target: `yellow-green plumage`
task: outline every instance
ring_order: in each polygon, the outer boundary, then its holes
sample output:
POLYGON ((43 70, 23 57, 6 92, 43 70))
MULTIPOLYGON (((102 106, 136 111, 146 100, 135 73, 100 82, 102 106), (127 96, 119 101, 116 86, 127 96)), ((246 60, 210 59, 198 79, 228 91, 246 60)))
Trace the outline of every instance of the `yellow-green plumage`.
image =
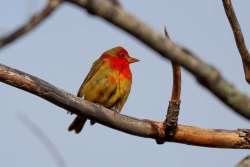
MULTIPOLYGON (((82 97, 86 100, 103 105, 103 106, 114 110, 120 112, 126 101, 130 92, 132 81, 132 75, 129 68, 129 64, 138 61, 137 59, 133 58, 128 55, 126 50, 120 47, 116 47, 103 53, 103 55, 99 59, 94 62, 90 71, 85 79, 82 84, 78 92, 77 96, 82 97)), ((77 116, 76 118, 69 127, 69 130, 75 130, 76 133, 79 133, 84 125, 87 119, 86 117, 77 116)))

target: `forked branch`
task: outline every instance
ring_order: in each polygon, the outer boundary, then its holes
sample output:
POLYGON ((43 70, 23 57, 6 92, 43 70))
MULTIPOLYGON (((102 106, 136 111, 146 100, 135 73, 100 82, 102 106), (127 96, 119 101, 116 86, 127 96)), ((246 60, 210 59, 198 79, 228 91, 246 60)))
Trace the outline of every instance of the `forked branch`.
MULTIPOLYGON (((225 104, 232 108, 236 112, 250 120, 250 98, 241 92, 224 79, 216 69, 202 61, 197 56, 186 49, 175 44, 171 41, 155 31, 139 20, 128 13, 120 7, 106 0, 64 0, 86 9, 92 13, 103 18, 109 22, 126 31, 156 51, 163 57, 181 65, 194 75, 201 84, 207 88, 225 104)), ((116 113, 99 105, 94 104, 74 96, 38 78, 25 73, 0 64, 0 82, 5 83, 29 92, 42 98, 56 105, 76 114, 89 117, 106 126, 131 134, 143 137, 158 139, 166 139, 166 132, 162 123, 150 120, 141 120, 116 113)), ((178 125, 177 129, 171 141, 186 144, 210 147, 233 148, 250 148, 250 133, 248 129, 240 129, 233 131, 206 129, 187 126, 182 125, 178 125)), ((2 47, 18 38, 35 27, 55 9, 61 2, 61 0, 50 0, 48 3, 52 5, 49 9, 43 11, 41 15, 39 14, 32 18, 29 23, 25 25, 15 32, 0 41, 0 47, 2 47)))
POLYGON ((222 77, 220 73, 213 67, 198 58, 195 54, 191 52, 187 49, 177 45, 154 30, 135 17, 130 14, 122 8, 115 6, 107 0, 66 0, 84 9, 91 10, 95 15, 100 17, 129 33, 148 46, 154 50, 159 53, 159 55, 166 59, 168 59, 182 66, 187 70, 193 74, 199 82, 199 83, 205 87, 225 104, 235 111, 237 113, 250 120, 250 98, 236 88, 230 83, 222 77))
POLYGON ((205 87, 225 104, 231 108, 237 113, 250 120, 250 99, 248 96, 241 92, 230 83, 222 77, 220 73, 213 67, 201 60, 194 54, 185 48, 177 45, 171 41, 160 34, 156 32, 151 28, 138 19, 127 12, 122 8, 114 4, 107 0, 50 0, 46 10, 42 11, 42 13, 35 16, 26 24, 22 27, 13 33, 7 36, 0 40, 0 48, 11 42, 24 34, 28 32, 39 24, 45 18, 53 12, 56 7, 58 7, 61 2, 70 2, 84 9, 86 9, 97 16, 99 16, 111 23, 124 30, 129 33, 154 50, 159 53, 159 55, 176 63, 182 66, 186 69, 193 74, 193 75, 199 82, 199 83, 205 87))
MULTIPOLYGON (((81 116, 86 116, 97 121, 99 123, 109 127, 115 129, 134 135, 148 138, 159 139, 166 139, 165 129, 163 123, 150 120, 142 120, 120 114, 96 104, 86 101, 78 97, 72 95, 62 90, 57 88, 49 83, 38 78, 28 74, 0 64, 0 81, 7 84, 18 88, 31 93, 44 99, 66 110, 81 116)), ((178 125, 176 132, 171 141, 174 142, 183 143, 193 145, 209 147, 232 148, 241 148, 250 149, 250 130, 240 129, 234 131, 222 130, 218 130, 199 128, 188 126, 178 125)))

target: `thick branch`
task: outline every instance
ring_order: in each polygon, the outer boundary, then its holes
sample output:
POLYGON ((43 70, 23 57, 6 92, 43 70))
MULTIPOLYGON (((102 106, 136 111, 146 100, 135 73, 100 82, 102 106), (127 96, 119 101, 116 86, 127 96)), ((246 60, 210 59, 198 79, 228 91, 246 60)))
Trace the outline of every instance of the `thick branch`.
POLYGON ((22 26, 12 33, 7 35, 4 37, 0 38, 0 48, 1 48, 9 44, 35 28, 42 22, 61 4, 61 0, 49 0, 47 5, 46 6, 41 12, 42 13, 35 14, 37 15, 32 16, 30 20, 22 26))
MULTIPOLYGON (((165 136, 164 125, 159 122, 148 120, 142 120, 120 114, 96 104, 89 102, 77 97, 57 88, 54 86, 38 78, 20 71, 14 69, 0 64, 0 82, 2 82, 26 91, 31 93, 44 99, 56 105, 74 113, 78 115, 86 116, 90 118, 95 120, 100 123, 111 128, 115 129, 134 135, 148 138, 159 139, 166 139, 165 136)), ((249 130, 239 130, 233 131, 221 130, 217 130, 198 128, 189 126, 179 125, 175 134, 171 142, 185 143, 186 144, 210 147, 233 148, 250 148, 250 134, 249 130)))
POLYGON ((248 119, 250 119, 250 98, 246 95, 241 92, 237 89, 220 75, 220 74, 216 69, 202 61, 197 56, 186 49, 175 44, 165 37, 158 33, 138 19, 127 12, 123 9, 112 5, 109 1, 105 0, 66 0, 68 1, 90 11, 103 18, 107 21, 119 27, 133 36, 160 54, 164 58, 169 59, 174 62, 181 65, 195 76, 198 81, 217 97, 225 104, 230 107, 236 112, 248 119))
POLYGON ((223 0, 223 3, 226 14, 229 21, 234 34, 234 36, 238 50, 239 50, 243 65, 245 76, 246 81, 250 84, 250 55, 245 44, 244 37, 241 30, 240 25, 238 21, 235 13, 233 8, 231 0, 223 0))

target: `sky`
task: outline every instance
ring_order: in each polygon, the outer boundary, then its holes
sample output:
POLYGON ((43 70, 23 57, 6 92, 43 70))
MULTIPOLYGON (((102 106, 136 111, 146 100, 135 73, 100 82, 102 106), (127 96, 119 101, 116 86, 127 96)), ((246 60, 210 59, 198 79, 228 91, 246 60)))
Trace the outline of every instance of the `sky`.
MULTIPOLYGON (((241 150, 208 148, 172 143, 166 143, 162 145, 157 145, 154 140, 142 138, 126 134, 97 124, 93 126, 87 124, 82 133, 76 135, 67 131, 68 126, 75 116, 66 114, 66 111, 40 98, 0 82, 0 99, 2 114, 0 118, 1 125, 0 160, 0 166, 41 166, 53 167, 57 165, 42 143, 25 126, 18 117, 19 113, 27 115, 37 126, 41 128, 54 144, 63 157, 68 166, 118 166, 122 167, 129 166, 171 166, 175 167, 182 166, 233 166, 249 154, 249 150, 241 150)), ((141 60, 140 62, 132 65, 133 79, 133 86, 128 100, 123 109, 123 114, 143 119, 163 120, 171 92, 172 77, 171 64, 133 37, 103 20, 98 17, 88 15, 85 11, 70 4, 64 4, 48 19, 32 32, 8 46, 0 50, 0 63, 16 68, 45 80, 54 85, 71 93, 76 94, 84 78, 88 72, 92 64, 100 55, 103 51, 116 46, 122 46, 128 50, 130 54, 141 60)), ((212 1, 208 0, 200 1, 191 0, 187 1, 175 0, 141 1, 121 1, 125 9, 145 22, 156 30, 163 33, 164 25, 166 25, 171 38, 177 43, 188 48, 195 53, 202 59, 215 67, 222 73, 224 77, 246 94, 250 94, 249 86, 245 81, 240 57, 234 41, 233 35, 224 11, 222 1, 212 1)), ((183 69, 182 82, 181 108, 179 120, 179 124, 208 128, 229 129, 250 128, 249 122, 233 112, 208 91, 197 83, 193 76, 183 69)), ((47 1, 41 0, 0 1, 0 35, 10 32, 27 21, 30 16, 41 9, 47 1)), ((249 11, 250 1, 233 1, 234 7, 243 31, 248 48, 250 48, 250 32, 249 11)))

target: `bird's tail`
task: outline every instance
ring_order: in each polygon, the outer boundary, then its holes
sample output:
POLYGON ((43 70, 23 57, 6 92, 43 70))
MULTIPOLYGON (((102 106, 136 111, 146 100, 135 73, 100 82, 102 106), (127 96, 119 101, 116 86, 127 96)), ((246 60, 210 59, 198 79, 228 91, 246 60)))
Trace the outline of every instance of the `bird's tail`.
POLYGON ((82 129, 87 120, 87 117, 83 117, 77 116, 74 120, 70 125, 68 128, 68 131, 70 131, 74 130, 77 134, 80 133, 80 132, 82 129))

